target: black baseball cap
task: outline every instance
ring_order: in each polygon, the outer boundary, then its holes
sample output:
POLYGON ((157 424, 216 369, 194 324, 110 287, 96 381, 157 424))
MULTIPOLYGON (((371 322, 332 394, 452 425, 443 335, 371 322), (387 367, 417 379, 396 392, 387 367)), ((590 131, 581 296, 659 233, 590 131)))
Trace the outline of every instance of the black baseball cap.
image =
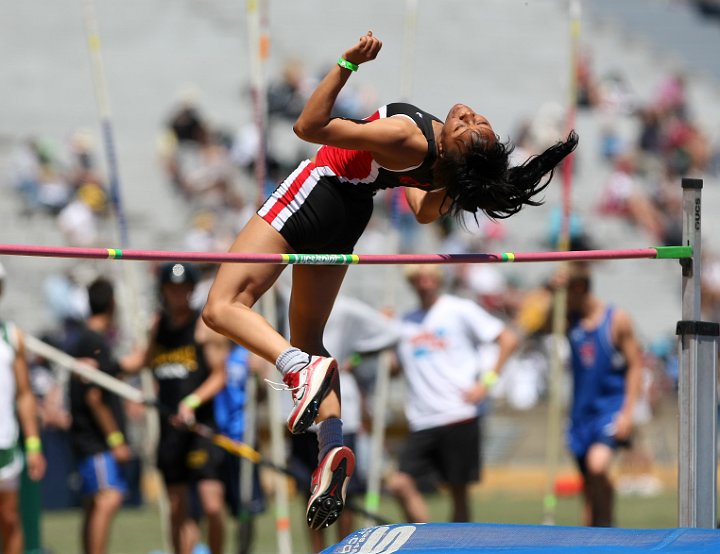
POLYGON ((191 264, 177 262, 175 263, 169 263, 161 266, 159 274, 159 280, 161 284, 171 283, 172 284, 177 284, 190 283, 194 285, 198 282, 199 278, 198 272, 191 264))

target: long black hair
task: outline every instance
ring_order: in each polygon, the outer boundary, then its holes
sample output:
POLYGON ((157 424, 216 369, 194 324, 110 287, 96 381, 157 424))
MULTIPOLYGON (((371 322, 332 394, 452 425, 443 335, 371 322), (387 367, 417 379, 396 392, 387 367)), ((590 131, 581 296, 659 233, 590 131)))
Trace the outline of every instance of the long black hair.
POLYGON ((577 134, 573 129, 565 140, 557 143, 538 155, 531 157, 522 165, 509 167, 509 156, 515 147, 508 142, 502 143, 499 139, 490 144, 478 136, 474 139, 469 152, 438 157, 433 169, 435 185, 444 188, 451 203, 450 213, 457 216, 464 211, 475 213, 480 210, 492 218, 501 219, 507 218, 521 210, 524 205, 537 206, 544 202, 533 198, 551 182, 554 168, 576 148, 579 139, 577 134))

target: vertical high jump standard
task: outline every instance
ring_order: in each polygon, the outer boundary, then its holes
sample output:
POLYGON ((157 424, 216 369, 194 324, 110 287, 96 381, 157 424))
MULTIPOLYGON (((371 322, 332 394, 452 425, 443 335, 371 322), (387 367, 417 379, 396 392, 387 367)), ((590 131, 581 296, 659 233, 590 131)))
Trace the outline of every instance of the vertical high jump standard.
POLYGON ((681 259, 682 273, 682 320, 677 323, 677 334, 679 338, 679 369, 678 398, 679 414, 678 437, 679 444, 678 477, 678 526, 683 527, 717 528, 717 375, 716 371, 718 350, 717 346, 719 330, 718 322, 701 322, 701 238, 702 204, 701 200, 702 180, 685 178, 682 182, 683 196, 683 245, 692 247, 692 258, 681 259))

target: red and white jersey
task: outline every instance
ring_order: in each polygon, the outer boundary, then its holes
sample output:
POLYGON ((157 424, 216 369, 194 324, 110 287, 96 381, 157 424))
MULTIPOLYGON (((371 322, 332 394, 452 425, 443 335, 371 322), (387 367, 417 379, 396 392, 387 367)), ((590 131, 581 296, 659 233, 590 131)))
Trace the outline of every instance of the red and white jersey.
MULTIPOLYGON (((388 170, 376 162, 369 151, 345 149, 327 145, 319 147, 314 161, 305 160, 281 183, 257 213, 277 230, 283 229, 287 221, 301 210, 306 203, 312 191, 321 180, 334 186, 343 187, 352 187, 356 190, 372 194, 381 189, 401 187, 430 188, 433 182, 432 167, 437 155, 432 121, 441 121, 434 116, 407 103, 392 103, 380 108, 374 113, 358 123, 368 122, 387 117, 406 117, 412 120, 423 133, 428 142, 428 153, 419 165, 401 170, 388 170)), ((321 210, 331 208, 318 206, 313 209, 321 210)))
POLYGON ((382 107, 362 121, 368 122, 387 117, 406 117, 412 120, 423 132, 429 144, 428 153, 421 164, 401 170, 390 170, 383 167, 374 160, 370 152, 344 149, 331 146, 323 146, 317 151, 315 165, 323 176, 332 177, 343 183, 358 185, 373 191, 404 186, 423 188, 431 187, 432 181, 431 168, 436 156, 434 134, 431 121, 440 121, 438 118, 412 105, 404 103, 393 103, 382 107))

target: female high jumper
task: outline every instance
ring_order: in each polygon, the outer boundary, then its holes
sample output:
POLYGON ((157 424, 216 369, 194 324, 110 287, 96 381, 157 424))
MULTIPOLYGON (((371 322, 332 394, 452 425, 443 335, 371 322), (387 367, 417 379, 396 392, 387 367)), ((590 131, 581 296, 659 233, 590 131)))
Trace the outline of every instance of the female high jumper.
MULTIPOLYGON (((339 59, 317 86, 294 125, 294 132, 303 140, 321 145, 313 160, 306 160, 280 184, 238 235, 230 250, 237 253, 351 253, 371 217, 374 195, 379 189, 403 187, 409 204, 419 223, 430 223, 443 216, 483 212, 491 218, 508 218, 526 205, 540 205, 535 196, 548 185, 554 168, 575 149, 579 138, 575 133, 519 166, 509 167, 508 157, 514 147, 500 141, 488 120, 464 104, 453 105, 444 121, 406 102, 387 104, 362 121, 330 117, 339 92, 359 65, 375 59, 383 43, 369 31, 339 59)), ((276 281, 285 266, 274 264, 225 263, 221 265, 202 315, 209 326, 277 366, 295 402, 287 424, 292 433, 303 433, 314 421, 318 421, 319 465, 313 474, 311 495, 307 508, 307 523, 312 529, 332 525, 344 507, 346 486, 355 466, 354 454, 343 443, 337 363, 323 347, 323 330, 348 267, 344 266, 294 265, 289 313, 290 338, 289 342, 251 307, 276 281)))

